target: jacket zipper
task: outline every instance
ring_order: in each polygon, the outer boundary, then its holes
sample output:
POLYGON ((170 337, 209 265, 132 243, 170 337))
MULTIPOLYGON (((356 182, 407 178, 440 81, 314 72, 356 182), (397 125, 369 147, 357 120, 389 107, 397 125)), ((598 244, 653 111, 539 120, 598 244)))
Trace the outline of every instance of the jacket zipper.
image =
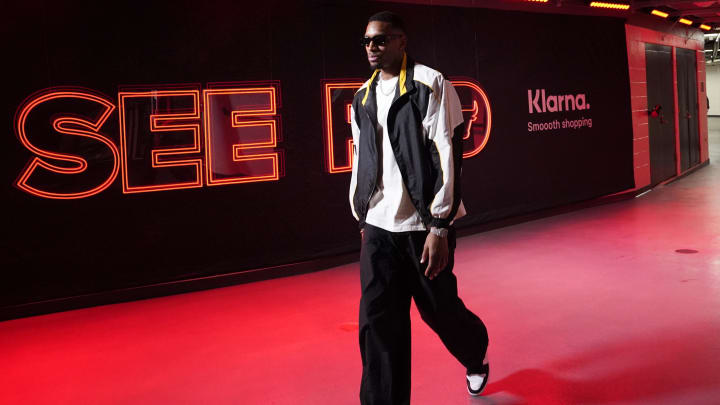
MULTIPOLYGON (((368 197, 364 207, 364 213, 366 217, 370 200, 375 192, 377 184, 377 172, 376 174, 376 178, 372 189, 368 197)), ((397 99, 393 101, 388 109, 388 117, 393 105, 397 103, 400 98, 407 96, 408 92, 407 94, 402 95, 397 99)), ((369 122, 372 123, 372 121, 367 110, 363 108, 365 114, 369 122)), ((377 136, 376 127, 372 129, 376 138, 377 136)), ((377 162, 378 164, 381 162, 377 162)), ((377 152, 376 155, 377 157, 377 152)))
MULTIPOLYGON (((375 178, 376 177, 373 184, 373 187, 364 205, 364 209, 363 210, 364 216, 367 216, 368 209, 370 200, 372 197, 375 191, 377 184, 377 169, 375 178)), ((363 109, 368 121, 372 124, 372 121, 367 110, 363 109)), ((376 128, 373 128, 373 132, 375 136, 376 138, 377 136, 376 128)), ((376 152, 376 156, 377 158, 377 154, 376 152)))

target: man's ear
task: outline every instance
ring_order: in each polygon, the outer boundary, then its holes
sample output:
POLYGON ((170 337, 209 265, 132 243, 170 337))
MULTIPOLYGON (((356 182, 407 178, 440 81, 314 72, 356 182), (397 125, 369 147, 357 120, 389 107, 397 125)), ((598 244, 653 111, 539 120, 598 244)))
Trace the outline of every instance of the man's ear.
POLYGON ((401 39, 400 46, 400 50, 404 51, 403 52, 406 50, 407 42, 407 38, 404 34, 400 39, 401 39))

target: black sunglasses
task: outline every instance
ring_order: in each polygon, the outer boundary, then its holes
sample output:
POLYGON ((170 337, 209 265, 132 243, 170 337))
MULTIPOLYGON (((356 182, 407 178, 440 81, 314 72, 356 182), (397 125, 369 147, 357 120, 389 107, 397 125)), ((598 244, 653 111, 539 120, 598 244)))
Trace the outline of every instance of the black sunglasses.
POLYGON ((361 40, 361 44, 366 47, 370 45, 373 41, 376 46, 384 46, 390 40, 394 37, 402 37, 402 35, 396 34, 380 34, 382 35, 377 35, 373 37, 363 37, 361 40))

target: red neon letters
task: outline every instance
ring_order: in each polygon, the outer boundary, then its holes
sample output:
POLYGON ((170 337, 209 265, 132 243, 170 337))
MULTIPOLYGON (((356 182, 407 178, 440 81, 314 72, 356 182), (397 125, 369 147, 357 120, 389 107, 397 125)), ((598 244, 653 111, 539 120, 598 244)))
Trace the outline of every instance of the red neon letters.
POLYGON ((119 115, 119 126, 122 163, 122 180, 123 193, 135 193, 175 189, 202 187, 203 183, 201 175, 202 159, 198 157, 191 158, 187 155, 197 155, 201 152, 200 135, 200 125, 199 90, 165 90, 163 91, 123 92, 118 93, 119 115), (164 141, 179 132, 190 132, 192 142, 180 142, 176 140, 164 141), (174 103, 182 103, 183 99, 187 99, 192 107, 187 111, 172 112, 174 103), (145 157, 143 151, 147 149, 137 144, 151 143, 150 160, 145 157), (128 119, 132 109, 133 121, 128 119), (130 131, 129 127, 138 129, 130 131), (160 147, 166 145, 170 147, 160 147))
POLYGON ((279 86, 276 82, 263 87, 255 83, 250 87, 237 84, 230 88, 207 89, 202 92, 203 107, 200 89, 129 91, 118 92, 119 146, 99 131, 116 107, 112 102, 87 90, 49 90, 32 97, 20 107, 16 116, 16 133, 23 146, 35 155, 16 180, 17 188, 42 198, 63 199, 85 198, 99 193, 111 185, 121 172, 123 193, 137 193, 237 183, 278 180, 281 175, 281 156, 277 149, 279 121, 277 93, 279 86), (78 142, 68 141, 49 130, 41 131, 49 119, 53 131, 63 135, 72 135, 95 141, 93 157, 99 154, 97 145, 103 145, 109 152, 105 163, 88 162, 90 158, 62 152, 64 146, 75 146, 78 142), (72 116, 55 116, 56 109, 67 110, 69 105, 78 111, 72 116), (110 166, 107 173, 100 177, 95 169, 90 173, 91 167, 110 166), (55 145, 54 149, 43 145, 55 145))
MULTIPOLYGON (((17 110, 15 126, 17 136, 24 147, 34 155, 15 181, 18 188, 35 196, 54 199, 73 199, 89 197, 108 188, 121 173, 122 193, 137 193, 278 180, 283 174, 283 153, 276 147, 281 139, 279 107, 280 82, 242 83, 209 85, 205 90, 190 86, 159 90, 123 91, 118 92, 118 141, 99 132, 115 109, 112 101, 89 90, 51 89, 33 96, 17 110)), ((352 168, 351 103, 355 92, 364 82, 360 79, 323 81, 322 90, 323 136, 326 172, 331 173, 351 172, 352 168)), ((477 155, 487 144, 491 127, 490 103, 486 94, 475 80, 467 78, 458 78, 451 80, 462 101, 467 127, 463 140, 465 159, 477 155)))
MULTIPOLYGON (((68 90, 55 90, 42 93, 32 97, 20 107, 16 116, 16 132, 21 143, 35 155, 16 180, 17 187, 26 192, 40 197, 56 199, 72 199, 89 197, 106 189, 117 178, 119 157, 118 149, 110 139, 99 131, 115 108, 109 100, 86 91, 68 90), (93 139, 109 151, 112 158, 109 171, 104 178, 88 177, 86 174, 89 164, 87 159, 73 154, 52 151, 37 146, 28 138, 32 135, 28 128, 28 123, 47 125, 47 118, 51 121, 52 128, 56 133, 93 139), (52 118, 54 112, 41 108, 62 101, 73 101, 72 106, 79 111, 73 116, 68 115, 52 118), (65 190, 53 190, 57 187, 49 185, 62 183, 65 190), (95 118, 87 118, 90 113, 95 118), (65 165, 58 164, 65 161, 65 165)), ((45 132, 33 131, 38 134, 34 136, 42 144, 52 145, 55 149, 64 149, 64 145, 49 129, 45 132), (49 140, 46 134, 52 134, 49 140)), ((76 146, 79 142, 72 139, 65 143, 76 146)), ((68 107, 67 103, 63 103, 64 108, 68 107)))
MULTIPOLYGON (((364 80, 349 80, 327 82, 323 83, 323 137, 325 148, 325 163, 326 171, 330 173, 350 172, 352 168, 352 136, 350 126, 350 111, 352 99, 355 91, 361 87, 364 80), (343 151, 338 151, 336 145, 344 145, 343 151), (335 120, 341 113, 345 120, 335 120), (342 160, 338 163, 338 156, 343 156, 342 160)), ((463 104, 463 112, 466 118, 466 132, 463 138, 464 149, 463 157, 467 159, 476 155, 484 148, 488 141, 491 127, 491 113, 489 100, 485 92, 475 80, 468 78, 456 78, 450 81, 456 89, 463 104)))
POLYGON ((266 87, 210 89, 204 91, 204 101, 206 173, 208 185, 219 185, 276 180, 280 178, 279 161, 279 153, 272 151, 277 145, 278 134, 277 101, 277 90, 275 86, 266 87), (223 115, 230 110, 230 117, 223 115))
POLYGON ((363 80, 345 80, 347 81, 327 82, 323 84, 323 122, 325 153, 326 159, 325 166, 328 173, 352 172, 352 149, 353 143, 350 125, 351 104, 355 91, 361 87, 364 82, 363 80), (344 158, 342 163, 338 164, 335 156, 335 147, 336 143, 342 143, 344 146, 344 158), (332 118, 338 115, 344 118, 339 122, 332 118))

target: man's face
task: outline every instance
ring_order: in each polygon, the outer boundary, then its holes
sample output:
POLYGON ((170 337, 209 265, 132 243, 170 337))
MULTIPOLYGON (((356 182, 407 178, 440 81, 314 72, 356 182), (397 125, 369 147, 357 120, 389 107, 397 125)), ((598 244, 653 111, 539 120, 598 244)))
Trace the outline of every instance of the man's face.
POLYGON ((406 42, 406 38, 401 31, 393 29, 390 23, 377 21, 372 21, 367 26, 365 33, 365 38, 374 38, 378 36, 384 36, 385 41, 383 45, 378 45, 375 40, 364 46, 367 53, 368 59, 371 69, 380 69, 400 63, 405 49, 406 42))

